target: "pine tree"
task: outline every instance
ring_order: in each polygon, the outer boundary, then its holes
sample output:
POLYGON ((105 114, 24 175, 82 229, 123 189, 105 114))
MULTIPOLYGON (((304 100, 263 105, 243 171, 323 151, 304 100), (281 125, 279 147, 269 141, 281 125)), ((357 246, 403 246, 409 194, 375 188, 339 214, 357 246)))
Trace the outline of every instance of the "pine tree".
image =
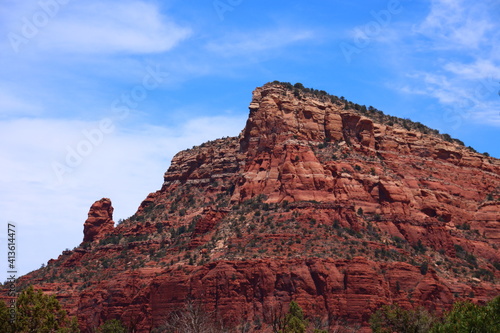
POLYGON ((285 326, 284 333, 305 333, 307 326, 307 322, 304 318, 303 312, 299 305, 295 301, 291 301, 289 310, 285 318, 285 326))
POLYGON ((61 333, 80 333, 76 318, 70 319, 67 315, 66 311, 62 308, 58 300, 52 295, 50 296, 45 294, 40 290, 36 290, 30 286, 22 291, 16 301, 16 313, 15 320, 11 323, 9 312, 4 302, 0 302, 0 331, 7 333, 13 332, 22 333, 50 333, 54 332, 61 333))

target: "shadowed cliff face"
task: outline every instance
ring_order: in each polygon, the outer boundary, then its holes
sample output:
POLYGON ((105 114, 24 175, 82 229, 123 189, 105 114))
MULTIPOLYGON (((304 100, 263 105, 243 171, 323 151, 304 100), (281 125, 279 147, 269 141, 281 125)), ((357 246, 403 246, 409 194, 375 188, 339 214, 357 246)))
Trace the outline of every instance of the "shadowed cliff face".
POLYGON ((296 300, 309 316, 321 319, 343 318, 352 324, 366 325, 370 314, 381 305, 396 302, 405 307, 423 306, 439 311, 449 308, 455 301, 467 298, 482 302, 499 295, 500 263, 500 162, 434 136, 375 121, 346 106, 343 102, 292 91, 279 84, 268 84, 254 91, 247 124, 239 137, 218 139, 179 153, 173 159, 160 190, 149 195, 141 204, 136 214, 113 228, 111 201, 104 199, 93 204, 84 228, 84 241, 80 247, 64 253, 46 267, 21 278, 21 284, 34 283, 57 295, 70 313, 77 315, 83 328, 90 329, 111 318, 119 318, 140 332, 159 326, 190 297, 198 300, 219 319, 234 327, 242 321, 251 322, 256 332, 270 323, 270 315, 280 304, 296 300))

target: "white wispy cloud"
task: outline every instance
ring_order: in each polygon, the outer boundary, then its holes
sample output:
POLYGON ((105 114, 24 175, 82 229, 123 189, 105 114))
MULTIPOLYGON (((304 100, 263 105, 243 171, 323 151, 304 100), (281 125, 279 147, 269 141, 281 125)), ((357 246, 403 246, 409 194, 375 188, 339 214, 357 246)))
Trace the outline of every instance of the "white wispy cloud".
MULTIPOLYGON (((423 71, 421 72, 417 72, 407 75, 407 77, 412 78, 423 84, 419 89, 413 90, 406 88, 405 92, 414 93, 428 95, 438 99, 439 103, 448 104, 456 103, 459 95, 458 87, 453 84, 448 76, 439 74, 435 74, 423 71)), ((462 93, 464 91, 459 91, 462 93)))
POLYGON ((32 104, 28 102, 22 98, 18 96, 8 88, 0 86, 0 118, 15 116, 17 117, 22 116, 32 116, 39 115, 42 110, 42 106, 32 104))
POLYGON ((459 76, 464 79, 471 80, 478 80, 495 77, 500 78, 500 64, 495 64, 493 60, 489 59, 476 59, 473 63, 453 62, 448 63, 443 67, 449 72, 459 76))
POLYGON ((477 80, 469 80, 465 79, 460 75, 456 75, 448 73, 438 74, 423 71, 413 73, 406 76, 416 81, 415 86, 405 85, 398 88, 401 92, 428 96, 436 99, 443 109, 442 120, 449 123, 455 129, 469 121, 482 124, 487 124, 491 126, 500 126, 500 101, 496 95, 498 88, 495 80, 491 76, 481 77, 477 80))
POLYGON ((493 102, 487 102, 477 107, 474 111, 470 113, 472 120, 482 124, 495 126, 500 127, 500 102, 491 101, 493 102))
MULTIPOLYGON (((178 24, 161 2, 145 0, 72 1, 47 10, 46 4, 57 4, 57 1, 24 2, 8 1, 0 7, 0 30, 5 38, 0 39, 0 61, 3 65, 0 71, 0 117, 69 115, 75 117, 92 117, 95 110, 107 108, 122 92, 116 89, 121 85, 125 91, 141 83, 148 67, 156 67, 163 62, 171 66, 169 57, 183 40, 188 39, 192 32, 187 24, 178 24), (28 38, 24 33, 27 25, 38 25, 28 38), (48 21, 42 25, 36 21, 37 17, 48 17, 48 21), (13 36, 19 36, 14 44, 9 38, 13 36)), ((161 71, 168 72, 167 66, 163 66, 161 71)), ((170 78, 165 78, 162 84, 166 84, 170 78)))
POLYGON ((47 27, 44 35, 39 38, 41 48, 54 51, 85 53, 132 53, 136 54, 162 52, 169 50, 188 37, 191 32, 189 28, 180 26, 170 18, 162 14, 159 7, 155 4, 142 1, 112 1, 102 2, 92 1, 84 4, 71 4, 56 17, 52 21, 47 27))
POLYGON ((432 0, 430 12, 423 22, 415 27, 415 31, 424 35, 430 38, 434 41, 433 47, 440 49, 452 49, 456 48, 469 49, 476 49, 483 43, 490 40, 486 35, 494 30, 495 26, 488 15, 487 7, 483 4, 476 1, 462 0, 432 0))
POLYGON ((241 55, 250 56, 267 51, 280 49, 296 43, 312 39, 314 35, 313 31, 288 28, 280 28, 273 30, 267 30, 255 32, 233 33, 223 36, 219 39, 208 43, 206 47, 208 50, 222 56, 228 57, 241 55))

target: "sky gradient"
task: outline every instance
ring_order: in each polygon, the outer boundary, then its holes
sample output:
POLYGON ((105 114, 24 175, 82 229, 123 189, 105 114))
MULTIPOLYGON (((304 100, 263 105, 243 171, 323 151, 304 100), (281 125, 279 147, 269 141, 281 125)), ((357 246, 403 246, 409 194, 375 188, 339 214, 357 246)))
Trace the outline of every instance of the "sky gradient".
POLYGON ((301 83, 367 106, 373 106, 388 114, 417 121, 461 140, 478 151, 500 158, 500 5, 499 1, 443 0, 421 1, 398 0, 266 1, 235 0, 177 1, 121 0, 97 1, 55 0, 25 1, 3 0, 0 5, 0 226, 0 281, 5 280, 7 258, 5 242, 8 221, 16 223, 18 271, 23 274, 38 268, 67 248, 78 246, 83 238, 83 226, 90 204, 103 197, 110 197, 115 208, 114 221, 131 216, 147 194, 159 189, 171 159, 176 152, 211 139, 238 135, 245 125, 252 89, 274 80, 301 83))

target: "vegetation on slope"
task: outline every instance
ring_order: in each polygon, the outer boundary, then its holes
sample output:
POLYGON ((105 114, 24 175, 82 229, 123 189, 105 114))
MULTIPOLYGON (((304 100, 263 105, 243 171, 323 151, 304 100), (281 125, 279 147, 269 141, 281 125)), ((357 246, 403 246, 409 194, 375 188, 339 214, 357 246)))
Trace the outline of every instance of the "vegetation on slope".
POLYGON ((496 333, 500 332, 500 295, 483 306, 472 303, 468 301, 455 303, 452 310, 447 313, 441 318, 436 317, 423 308, 419 308, 415 310, 405 310, 395 304, 381 307, 377 312, 373 314, 370 321, 372 329, 374 333, 467 333, 473 332, 476 333, 496 333))

